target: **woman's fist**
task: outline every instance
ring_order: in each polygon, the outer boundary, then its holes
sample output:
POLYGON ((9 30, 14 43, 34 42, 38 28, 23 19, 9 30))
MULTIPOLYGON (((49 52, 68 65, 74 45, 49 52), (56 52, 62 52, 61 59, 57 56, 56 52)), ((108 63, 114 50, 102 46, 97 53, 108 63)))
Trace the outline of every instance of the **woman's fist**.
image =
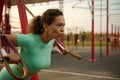
POLYGON ((4 56, 4 60, 5 59, 11 64, 18 64, 20 61, 20 56, 19 55, 14 53, 9 53, 11 54, 6 54, 8 55, 4 56))

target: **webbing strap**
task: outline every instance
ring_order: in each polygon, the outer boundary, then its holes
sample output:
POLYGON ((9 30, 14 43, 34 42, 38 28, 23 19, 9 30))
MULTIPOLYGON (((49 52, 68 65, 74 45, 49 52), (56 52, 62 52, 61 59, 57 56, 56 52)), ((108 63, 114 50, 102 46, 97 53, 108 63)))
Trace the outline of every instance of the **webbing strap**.
POLYGON ((11 41, 10 43, 10 41, 7 37, 3 35, 2 38, 13 51, 17 54, 19 54, 18 51, 12 43, 11 41))
POLYGON ((2 49, 1 37, 0 35, 0 58, 2 58, 1 47, 2 49))
MULTIPOLYGON (((9 73, 14 79, 19 80, 23 80, 28 74, 28 70, 26 65, 22 59, 20 63, 22 64, 23 68, 23 75, 21 76, 15 75, 11 68, 10 69, 9 63, 5 60, 3 60, 3 63, 9 73)), ((9 46, 15 53, 19 55, 19 54, 17 50, 7 37, 4 35, 0 35, 0 54, 2 54, 1 51, 2 45, 2 41, 3 39, 6 43, 8 47, 9 46)), ((2 59, 2 56, 1 57, 2 59)))

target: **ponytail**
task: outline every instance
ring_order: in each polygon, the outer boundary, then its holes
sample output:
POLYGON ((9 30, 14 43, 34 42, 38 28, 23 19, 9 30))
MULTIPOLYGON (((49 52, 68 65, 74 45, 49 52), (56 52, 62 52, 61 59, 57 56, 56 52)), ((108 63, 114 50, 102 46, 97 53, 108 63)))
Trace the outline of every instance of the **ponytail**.
POLYGON ((28 33, 39 34, 41 34, 42 33, 44 29, 43 28, 41 17, 42 16, 38 16, 34 17, 31 21, 29 25, 28 33))
POLYGON ((43 23, 45 23, 49 25, 51 25, 56 17, 60 15, 64 16, 63 15, 62 11, 58 10, 60 9, 49 9, 45 11, 42 15, 43 16, 38 16, 34 17, 29 25, 29 27, 28 32, 31 33, 35 34, 39 34, 43 33, 44 29, 43 27, 43 23))

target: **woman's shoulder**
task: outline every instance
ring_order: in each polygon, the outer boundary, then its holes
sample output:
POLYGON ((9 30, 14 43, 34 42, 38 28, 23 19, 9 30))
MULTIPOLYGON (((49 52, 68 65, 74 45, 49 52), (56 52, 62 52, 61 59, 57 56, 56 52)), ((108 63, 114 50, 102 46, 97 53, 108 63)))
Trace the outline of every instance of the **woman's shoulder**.
POLYGON ((17 34, 18 39, 19 37, 22 38, 30 38, 34 36, 34 34, 17 34))
POLYGON ((34 38, 32 34, 18 34, 17 37, 17 41, 19 45, 26 45, 31 44, 34 40, 34 38))

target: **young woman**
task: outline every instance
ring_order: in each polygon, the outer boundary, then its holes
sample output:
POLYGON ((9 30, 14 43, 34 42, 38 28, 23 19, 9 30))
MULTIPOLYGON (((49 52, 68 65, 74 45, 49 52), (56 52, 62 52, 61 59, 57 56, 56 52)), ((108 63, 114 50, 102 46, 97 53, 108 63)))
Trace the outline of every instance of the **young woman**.
MULTIPOLYGON (((29 26, 30 27, 29 32, 28 34, 24 34, 10 35, 6 35, 6 36, 15 46, 19 46, 20 48, 20 58, 18 55, 14 54, 9 54, 4 57, 9 57, 9 63, 15 63, 17 64, 19 68, 23 68, 22 67, 21 63, 19 63, 20 60, 24 61, 26 65, 28 70, 28 74, 32 73, 34 73, 30 75, 26 75, 28 76, 23 79, 26 80, 30 80, 30 79, 34 74, 38 73, 41 69, 49 67, 51 62, 51 53, 54 42, 54 40, 62 35, 63 35, 64 31, 65 21, 62 11, 61 11, 58 9, 48 9, 40 16, 36 16, 31 22, 29 26)), ((7 68, 2 68, 1 72, 0 73, 0 80, 14 80, 14 78, 10 75, 6 69, 7 68)), ((19 75, 23 75, 22 74, 19 70, 17 70, 14 64, 12 64, 10 65, 15 74, 19 75)), ((2 42, 4 42, 3 40, 2 42)))

